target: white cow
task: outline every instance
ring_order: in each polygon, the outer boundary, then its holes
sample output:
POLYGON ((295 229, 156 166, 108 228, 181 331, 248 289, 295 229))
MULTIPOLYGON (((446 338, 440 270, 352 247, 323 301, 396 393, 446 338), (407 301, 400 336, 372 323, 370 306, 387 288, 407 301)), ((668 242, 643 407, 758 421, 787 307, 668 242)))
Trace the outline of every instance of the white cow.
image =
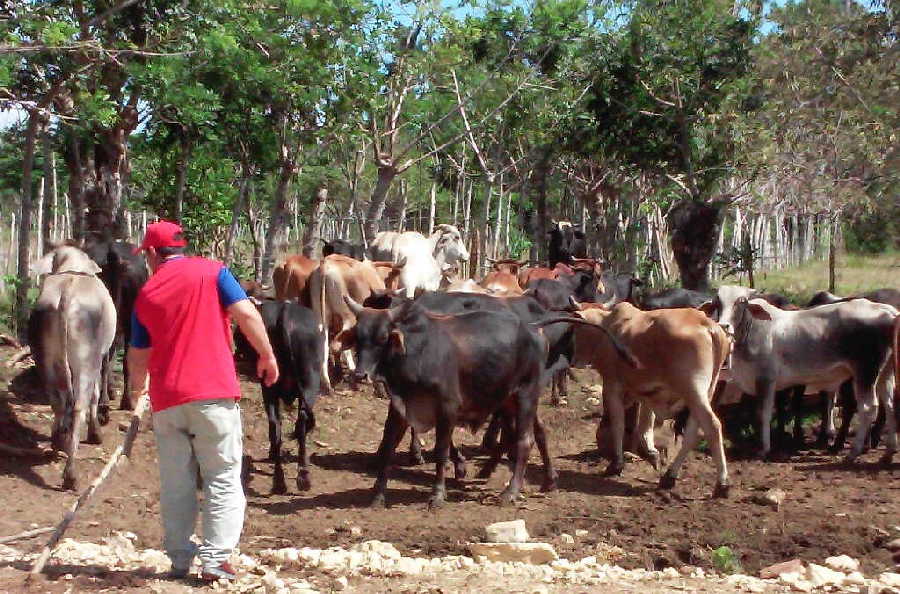
POLYGON ((894 372, 890 361, 891 343, 895 338, 895 321, 899 312, 892 306, 859 299, 796 311, 782 310, 761 299, 753 298, 752 289, 734 286, 719 287, 716 299, 701 308, 734 332, 734 350, 730 372, 731 380, 745 393, 758 395, 762 400, 760 415, 763 455, 767 455, 771 449, 770 424, 776 391, 798 385, 805 385, 808 391, 835 391, 845 380, 852 379, 861 420, 847 461, 852 461, 862 452, 866 436, 880 404, 885 407, 888 433, 885 461, 890 460, 897 447, 896 419, 893 413, 893 397, 894 372))
POLYGON ((117 320, 115 306, 107 288, 97 276, 101 269, 82 251, 72 246, 64 246, 47 255, 37 269, 37 273, 50 273, 44 278, 40 294, 29 319, 29 338, 38 371, 49 396, 54 415, 51 439, 54 449, 66 451, 67 459, 63 474, 63 489, 77 489, 77 475, 75 469, 76 450, 81 436, 81 428, 87 415, 89 443, 99 444, 102 440, 99 427, 98 410, 102 378, 103 361, 114 340, 117 320))
POLYGON ((458 230, 454 225, 441 224, 436 227, 434 233, 428 238, 417 232, 382 232, 377 234, 370 247, 370 255, 373 260, 387 260, 397 263, 405 258, 406 263, 399 275, 399 284, 409 298, 413 298, 416 289, 436 290, 440 287, 443 271, 457 266, 460 261, 468 261, 469 255, 458 230))

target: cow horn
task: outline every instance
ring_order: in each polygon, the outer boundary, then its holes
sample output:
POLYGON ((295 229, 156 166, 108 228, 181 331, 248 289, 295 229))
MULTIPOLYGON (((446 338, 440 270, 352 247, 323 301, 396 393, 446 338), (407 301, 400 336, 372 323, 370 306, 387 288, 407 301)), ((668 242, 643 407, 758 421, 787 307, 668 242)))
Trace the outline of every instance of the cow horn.
POLYGON ((397 269, 404 268, 407 263, 407 258, 408 257, 404 256, 400 258, 398 262, 393 265, 393 267, 397 269))
POLYGON ((576 309, 574 310, 580 310, 581 308, 581 304, 576 300, 574 296, 570 295, 569 297, 569 301, 571 305, 576 309))
POLYGON ((348 295, 344 295, 344 300, 346 304, 353 314, 358 316, 364 308, 354 300, 348 295))

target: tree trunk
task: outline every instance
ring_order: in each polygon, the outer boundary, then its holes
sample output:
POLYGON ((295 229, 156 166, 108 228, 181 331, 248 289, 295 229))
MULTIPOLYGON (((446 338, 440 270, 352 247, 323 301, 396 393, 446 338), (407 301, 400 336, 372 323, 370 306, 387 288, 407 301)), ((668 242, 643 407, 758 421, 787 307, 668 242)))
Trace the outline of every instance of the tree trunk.
POLYGON ((366 245, 370 245, 378 231, 378 224, 383 214, 388 191, 393 180, 397 175, 399 171, 391 164, 389 165, 379 165, 377 182, 371 196, 369 207, 363 227, 363 234, 366 245))
POLYGON ((397 230, 401 233, 405 231, 408 198, 407 185, 405 180, 400 180, 399 188, 400 194, 400 203, 397 230))
POLYGON ((42 257, 44 250, 45 252, 52 243, 51 232, 53 217, 52 208, 55 208, 55 192, 56 188, 55 179, 55 166, 52 138, 49 131, 45 131, 42 137, 42 144, 44 161, 43 168, 43 176, 44 180, 43 185, 44 192, 43 193, 41 218, 42 222, 40 229, 42 249, 38 255, 42 257))
POLYGON ((123 237, 122 204, 122 193, 124 182, 129 170, 127 147, 127 138, 137 125, 137 109, 127 105, 120 113, 119 119, 114 127, 97 132, 98 140, 93 146, 93 156, 94 174, 91 178, 85 196, 87 210, 86 227, 85 232, 99 239, 109 240, 123 237))
POLYGON ((668 225, 671 232, 671 242, 674 256, 681 276, 682 286, 687 289, 705 291, 709 289, 708 271, 710 262, 715 252, 719 226, 721 222, 722 206, 718 204, 711 204, 690 200, 682 200, 673 207, 668 216, 668 225))
POLYGON ((547 261, 547 204, 546 200, 547 196, 547 180, 550 163, 550 151, 545 149, 544 154, 536 166, 532 180, 534 185, 535 192, 536 222, 533 239, 535 248, 534 252, 537 260, 541 262, 547 261))
POLYGON ((64 157, 69 176, 68 187, 68 211, 70 215, 71 237, 77 241, 83 240, 85 227, 84 213, 85 209, 84 188, 87 175, 87 167, 84 161, 84 145, 73 130, 68 135, 64 157))
POLYGON ((249 191, 250 179, 249 175, 245 173, 240 183, 238 194, 233 205, 231 222, 227 233, 223 260, 226 266, 230 266, 234 256, 234 246, 239 227, 240 217, 243 210, 246 199, 247 192, 249 191))
POLYGON ((191 145, 190 140, 186 132, 182 131, 180 139, 179 155, 176 164, 176 189, 174 205, 172 215, 174 220, 179 222, 183 219, 184 199, 188 166, 191 150, 191 145))
POLYGON ((292 159, 285 159, 282 163, 271 211, 269 224, 266 231, 264 248, 260 265, 260 282, 264 285, 271 285, 275 247, 277 237, 283 226, 286 213, 286 207, 292 181, 295 171, 292 159))
POLYGON ((26 337, 28 314, 28 302, 27 298, 30 285, 29 263, 30 261, 29 244, 31 229, 32 205, 32 177, 34 161, 35 143, 41 127, 46 123, 39 111, 35 110, 30 112, 25 134, 25 142, 23 158, 23 173, 18 243, 17 272, 17 282, 15 300, 16 322, 16 330, 20 339, 25 341, 26 337))
POLYGON ((311 213, 304 234, 302 244, 302 252, 304 256, 313 259, 318 255, 321 236, 321 226, 328 195, 328 188, 324 183, 317 188, 314 196, 311 208, 311 213))
POLYGON ((835 239, 837 225, 836 222, 836 218, 832 218, 830 225, 829 232, 828 259, 829 281, 829 286, 828 291, 835 294, 836 288, 836 237, 835 239))
POLYGON ((437 183, 433 181, 431 185, 430 194, 429 214, 428 227, 428 231, 427 235, 430 236, 433 232, 435 223, 436 201, 437 183))

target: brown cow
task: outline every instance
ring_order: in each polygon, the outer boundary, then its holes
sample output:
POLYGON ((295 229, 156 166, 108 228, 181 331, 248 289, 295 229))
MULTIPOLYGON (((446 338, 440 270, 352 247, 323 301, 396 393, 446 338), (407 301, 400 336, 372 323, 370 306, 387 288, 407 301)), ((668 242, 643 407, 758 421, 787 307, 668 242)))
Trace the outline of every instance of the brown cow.
POLYGON ((400 276, 406 263, 406 259, 404 257, 401 261, 394 263, 390 261, 371 261, 369 262, 375 269, 387 289, 392 291, 396 291, 400 289, 400 276))
POLYGON ((521 295, 523 291, 518 281, 519 270, 523 262, 512 259, 492 261, 492 271, 486 275, 479 284, 489 292, 493 294, 506 296, 515 295, 521 295))
MULTIPOLYGON (((359 261, 347 256, 332 254, 321 260, 320 265, 309 277, 308 287, 312 300, 312 308, 319 325, 319 331, 325 346, 325 352, 337 355, 343 350, 340 341, 333 340, 340 332, 355 327, 356 317, 345 302, 344 297, 348 296, 360 304, 375 291, 385 291, 385 283, 370 261, 359 261)), ((332 388, 328 372, 328 357, 324 357, 321 371, 323 392, 331 392, 332 388)), ((356 369, 352 359, 347 352, 347 364, 351 371, 356 369)))
MULTIPOLYGON (((720 423, 712 411, 711 402, 720 371, 730 351, 730 340, 722 328, 700 311, 689 309, 642 311, 627 303, 620 303, 609 312, 593 308, 578 313, 585 320, 610 332, 625 345, 637 360, 637 367, 623 361, 605 333, 588 325, 577 325, 575 335, 575 362, 593 366, 604 378, 604 407, 611 417, 615 457, 605 472, 608 476, 620 474, 624 468, 623 445, 626 403, 630 399, 637 399, 647 411, 666 419, 687 406, 690 414, 682 447, 660 481, 660 488, 674 488, 678 472, 686 457, 698 442, 698 428, 702 427, 718 470, 715 497, 727 496, 729 484, 720 423)), ((645 414, 640 421, 643 445, 648 452, 654 453, 652 415, 645 414)))
POLYGON ((297 300, 304 305, 311 306, 311 301, 308 286, 310 275, 319 267, 319 261, 310 259, 302 255, 291 255, 286 257, 285 261, 273 270, 273 282, 275 290, 276 299, 280 301, 287 300, 297 300))

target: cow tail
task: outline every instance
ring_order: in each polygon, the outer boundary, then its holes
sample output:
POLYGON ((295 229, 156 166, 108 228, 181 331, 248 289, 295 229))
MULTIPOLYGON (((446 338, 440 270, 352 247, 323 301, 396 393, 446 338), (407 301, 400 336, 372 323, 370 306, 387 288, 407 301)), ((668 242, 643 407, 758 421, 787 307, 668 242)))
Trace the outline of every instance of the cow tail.
MULTIPOLYGON (((60 330, 62 361, 62 369, 68 397, 63 404, 64 411, 70 402, 74 408, 78 396, 75 392, 73 374, 69 359, 69 333, 67 315, 69 308, 69 301, 68 297, 69 291, 63 290, 60 299, 59 305, 55 312, 58 317, 58 321, 60 330)), ((74 424, 74 417, 72 421, 74 424)))
POLYGON ((320 374, 322 383, 322 387, 325 392, 331 392, 331 383, 328 371, 329 357, 330 350, 329 346, 328 327, 329 317, 326 307, 327 307, 325 286, 328 268, 328 264, 327 259, 323 259, 321 264, 318 270, 313 272, 313 277, 318 276, 319 285, 318 290, 319 292, 317 296, 311 295, 314 307, 318 304, 318 331, 323 348, 323 357, 320 374))
POLYGON ((731 346, 730 340, 721 327, 717 325, 712 325, 708 327, 714 350, 713 356, 714 366, 714 370, 708 392, 708 396, 711 406, 713 397, 715 393, 721 371, 723 366, 727 360, 731 346))
POLYGON ((540 328, 555 323, 561 323, 565 322, 590 326, 600 330, 607 335, 614 349, 620 357, 628 363, 632 368, 641 368, 642 366, 639 360, 627 346, 623 344, 613 332, 602 325, 594 323, 579 317, 556 317, 532 322, 531 325, 540 328))

